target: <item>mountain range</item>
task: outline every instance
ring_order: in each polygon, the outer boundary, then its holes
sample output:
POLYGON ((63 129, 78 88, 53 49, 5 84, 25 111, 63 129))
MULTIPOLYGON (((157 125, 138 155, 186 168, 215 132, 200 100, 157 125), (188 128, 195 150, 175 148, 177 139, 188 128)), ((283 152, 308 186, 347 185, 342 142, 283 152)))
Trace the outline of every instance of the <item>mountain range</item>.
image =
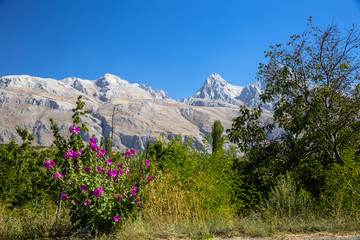
MULTIPOLYGON (((114 125, 114 135, 113 146, 118 149, 123 150, 128 148, 145 149, 148 141, 152 141, 163 134, 167 137, 179 134, 194 137, 196 145, 200 146, 205 135, 210 134, 212 125, 215 120, 220 120, 226 129, 231 127, 232 119, 238 115, 238 108, 240 104, 249 107, 256 107, 260 102, 259 96, 265 85, 260 81, 243 87, 228 84, 219 74, 215 73, 207 78, 201 89, 192 96, 178 101, 171 99, 164 90, 153 90, 150 86, 131 83, 115 75, 107 74, 96 80, 86 80, 73 77, 60 80, 22 75, 5 76, 0 78, 0 143, 7 143, 12 138, 20 142, 15 130, 16 125, 22 127, 27 126, 30 131, 35 134, 35 144, 49 146, 53 140, 49 119, 53 118, 60 128, 61 135, 69 136, 68 130, 72 123, 71 114, 78 96, 82 94, 86 109, 91 109, 93 113, 83 117, 82 121, 87 124, 90 133, 83 133, 84 140, 88 140, 94 134, 98 139, 102 136, 109 136, 114 125)), ((263 118, 271 118, 271 111, 266 111, 263 118)), ((268 110, 272 110, 272 104, 263 106, 268 110)))

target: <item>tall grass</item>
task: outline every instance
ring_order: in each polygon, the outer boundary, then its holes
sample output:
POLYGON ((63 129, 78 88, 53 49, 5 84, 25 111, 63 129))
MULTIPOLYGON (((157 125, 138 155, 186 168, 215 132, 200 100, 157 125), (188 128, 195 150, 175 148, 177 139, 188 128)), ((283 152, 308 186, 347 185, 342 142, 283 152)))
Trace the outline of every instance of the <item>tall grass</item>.
POLYGON ((189 182, 185 184, 175 183, 171 175, 165 175, 161 180, 152 183, 148 190, 147 195, 148 199, 143 207, 140 218, 135 222, 128 224, 120 234, 127 239, 137 239, 151 235, 155 237, 175 238, 180 237, 203 238, 212 237, 220 234, 230 234, 232 228, 235 223, 235 219, 230 206, 214 207, 216 204, 212 203, 207 192, 203 190, 197 179, 189 179, 189 182))
POLYGON ((174 184, 171 175, 167 175, 159 182, 154 182, 149 190, 147 202, 143 207, 141 216, 135 221, 126 223, 123 230, 110 237, 120 239, 201 239, 215 237, 227 238, 236 236, 249 237, 270 237, 281 238, 293 236, 314 237, 324 236, 333 237, 344 235, 356 235, 360 228, 360 218, 340 211, 336 216, 314 209, 309 195, 302 190, 297 190, 296 185, 288 175, 279 177, 277 184, 270 192, 268 196, 262 200, 259 208, 250 215, 242 216, 235 216, 231 210, 231 206, 216 209, 208 205, 207 194, 201 190, 194 179, 192 185, 182 185, 174 184))

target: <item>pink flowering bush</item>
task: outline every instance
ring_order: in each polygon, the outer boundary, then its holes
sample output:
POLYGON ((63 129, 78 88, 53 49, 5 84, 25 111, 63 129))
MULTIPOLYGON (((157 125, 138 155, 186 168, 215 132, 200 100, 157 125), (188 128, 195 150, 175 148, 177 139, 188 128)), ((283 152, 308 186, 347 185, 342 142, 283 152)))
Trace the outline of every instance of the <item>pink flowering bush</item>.
POLYGON ((97 144, 97 140, 92 136, 87 144, 82 140, 81 133, 88 130, 84 124, 80 125, 80 115, 84 115, 87 111, 82 111, 84 104, 79 96, 77 103, 77 107, 73 109, 74 113, 73 118, 73 125, 69 130, 72 136, 67 140, 59 134, 59 130, 54 122, 51 120, 53 132, 56 139, 55 144, 59 147, 58 159, 46 161, 45 165, 49 171, 52 171, 53 178, 60 183, 59 209, 63 203, 71 209, 70 215, 75 228, 88 228, 95 233, 106 233, 110 231, 125 220, 137 213, 141 205, 141 195, 148 182, 148 174, 146 173, 149 169, 143 161, 143 166, 133 171, 128 169, 131 167, 129 163, 135 156, 136 150, 132 149, 125 153, 123 159, 115 165, 105 149, 101 149, 97 144))

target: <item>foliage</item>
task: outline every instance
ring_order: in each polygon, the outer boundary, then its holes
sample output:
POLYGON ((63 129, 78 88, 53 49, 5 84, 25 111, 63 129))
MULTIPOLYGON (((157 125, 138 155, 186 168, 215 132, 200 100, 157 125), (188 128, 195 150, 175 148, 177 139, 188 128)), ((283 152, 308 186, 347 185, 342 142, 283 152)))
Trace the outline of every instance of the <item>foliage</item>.
POLYGON ((1 202, 6 204, 11 207, 19 207, 30 204, 35 204, 43 199, 49 200, 53 198, 48 189, 52 186, 45 181, 45 170, 43 167, 43 159, 51 155, 51 151, 36 151, 30 147, 31 141, 34 139, 33 134, 29 134, 27 128, 22 129, 17 126, 16 130, 21 137, 23 143, 19 146, 13 138, 10 143, 0 148, 0 196, 1 202))
MULTIPOLYGON (((276 183, 277 176, 283 175, 288 172, 298 187, 302 188, 319 200, 321 192, 325 190, 328 172, 333 166, 344 165, 344 149, 360 141, 360 120, 360 60, 357 50, 360 44, 360 37, 355 26, 349 29, 343 36, 336 25, 331 25, 324 30, 312 25, 310 20, 308 29, 303 34, 291 36, 289 42, 285 45, 279 44, 275 46, 271 46, 269 51, 265 51, 266 56, 270 61, 266 64, 260 64, 258 76, 261 81, 266 84, 266 88, 260 97, 265 102, 275 102, 273 118, 266 117, 260 106, 250 110, 240 105, 240 116, 233 120, 232 129, 228 130, 229 138, 232 142, 237 144, 245 156, 245 161, 241 164, 259 194, 265 196, 276 183)), ((359 144, 354 151, 360 151, 359 144)))
POLYGON ((275 186, 271 188, 271 190, 266 198, 262 199, 260 206, 263 210, 267 214, 275 215, 280 218, 289 218, 298 216, 301 214, 305 214, 311 210, 311 198, 309 193, 302 189, 298 190, 295 183, 291 178, 289 174, 282 175, 278 178, 275 186))
POLYGON ((310 20, 310 29, 305 31, 302 35, 291 36, 291 40, 284 46, 280 44, 276 46, 272 46, 265 56, 271 59, 267 65, 260 64, 259 78, 265 80, 267 84, 266 90, 261 97, 264 101, 272 101, 277 99, 274 115, 274 119, 278 125, 307 147, 302 148, 302 154, 303 159, 315 153, 324 152, 327 156, 329 162, 343 164, 343 161, 340 150, 359 140, 358 133, 360 129, 359 115, 360 107, 360 60, 357 49, 360 45, 360 37, 355 26, 348 30, 344 37, 336 25, 331 25, 324 30, 313 26, 310 20))
POLYGON ((212 211, 218 211, 221 209, 227 209, 231 204, 234 199, 233 194, 234 194, 235 180, 232 170, 232 162, 235 158, 235 152, 232 150, 227 151, 220 149, 213 154, 206 154, 211 144, 207 141, 204 142, 204 147, 202 151, 198 149, 194 148, 192 139, 182 140, 181 134, 172 138, 168 141, 162 140, 158 140, 154 143, 149 143, 147 149, 147 157, 153 161, 164 174, 171 174, 172 178, 172 184, 180 186, 181 189, 187 189, 194 192, 195 187, 204 194, 203 208, 212 211))
POLYGON ((347 149, 343 150, 342 154, 344 161, 344 165, 334 164, 331 165, 329 170, 326 173, 326 181, 324 190, 322 195, 323 201, 323 208, 330 212, 334 215, 338 209, 352 215, 360 211, 360 155, 355 152, 354 148, 350 147, 347 149))

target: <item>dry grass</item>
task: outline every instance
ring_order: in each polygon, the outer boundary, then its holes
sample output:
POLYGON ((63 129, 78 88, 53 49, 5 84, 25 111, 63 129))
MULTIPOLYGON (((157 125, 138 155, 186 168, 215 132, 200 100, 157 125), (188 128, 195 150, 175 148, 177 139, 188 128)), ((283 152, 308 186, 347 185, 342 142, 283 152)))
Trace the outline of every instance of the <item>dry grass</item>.
MULTIPOLYGON (((223 239, 235 237, 254 237, 284 239, 312 238, 350 236, 360 235, 360 215, 349 214, 338 209, 332 214, 325 214, 307 209, 295 215, 282 214, 282 218, 268 203, 269 209, 259 208, 258 212, 245 216, 235 216, 232 212, 231 206, 221 206, 212 205, 208 200, 206 192, 192 179, 187 185, 181 185, 175 182, 169 174, 158 181, 151 182, 140 215, 135 219, 124 222, 122 228, 115 232, 106 236, 95 237, 100 240, 113 239, 125 239, 129 240, 150 239, 199 239, 214 238, 223 239)), ((69 232, 72 226, 66 214, 61 223, 57 222, 53 211, 48 211, 25 210, 21 212, 16 209, 10 212, 2 206, 0 210, 0 239, 28 239, 43 238, 50 239, 56 237, 60 237, 69 232)), ((90 236, 72 232, 69 239, 84 239, 90 236)))
MULTIPOLYGON (((336 211, 333 215, 318 213, 310 208, 304 208, 300 206, 302 210, 296 215, 282 214, 281 219, 278 215, 279 211, 274 211, 274 207, 268 206, 270 209, 260 209, 255 213, 251 215, 240 217, 232 215, 230 206, 219 209, 211 209, 206 198, 206 194, 202 192, 195 181, 191 188, 174 184, 173 185, 171 176, 167 176, 157 183, 149 188, 147 204, 143 206, 142 215, 135 221, 126 223, 122 231, 112 235, 112 239, 199 239, 214 238, 248 237, 277 238, 281 239, 288 238, 300 238, 306 236, 349 236, 360 235, 360 220, 358 215, 349 216, 346 212, 336 211)), ((297 204, 293 208, 300 208, 297 204)))
POLYGON ((53 211, 40 211, 27 209, 19 210, 15 209, 11 211, 7 210, 2 204, 0 212, 0 239, 4 240, 23 239, 31 239, 48 237, 52 238, 62 236, 71 230, 71 224, 67 213, 63 214, 61 221, 57 220, 53 211))

